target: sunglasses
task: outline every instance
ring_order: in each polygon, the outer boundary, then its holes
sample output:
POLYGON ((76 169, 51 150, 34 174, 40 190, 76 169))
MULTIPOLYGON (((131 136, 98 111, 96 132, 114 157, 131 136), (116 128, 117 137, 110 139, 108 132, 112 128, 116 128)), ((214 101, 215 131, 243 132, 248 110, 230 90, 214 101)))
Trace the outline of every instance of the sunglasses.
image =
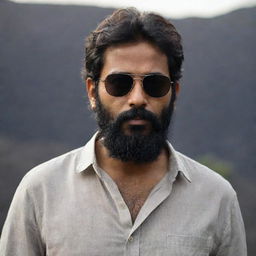
POLYGON ((127 95, 133 88, 136 80, 142 80, 142 86, 144 90, 149 96, 159 98, 157 97, 162 97, 166 95, 169 91, 171 86, 174 82, 171 81, 169 77, 159 74, 152 74, 142 75, 136 74, 118 73, 109 74, 104 80, 99 80, 105 83, 106 90, 111 96, 120 97, 127 95))

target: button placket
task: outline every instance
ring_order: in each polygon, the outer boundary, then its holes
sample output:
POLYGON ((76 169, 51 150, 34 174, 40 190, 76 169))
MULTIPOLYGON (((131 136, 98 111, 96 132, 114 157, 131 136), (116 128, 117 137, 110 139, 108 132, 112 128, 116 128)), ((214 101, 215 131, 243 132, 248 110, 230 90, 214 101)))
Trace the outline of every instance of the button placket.
POLYGON ((110 176, 103 170, 101 170, 102 180, 110 193, 114 201, 118 211, 120 221, 123 226, 124 229, 131 229, 132 227, 132 222, 129 210, 124 201, 118 188, 116 184, 110 176))
POLYGON ((140 233, 138 229, 137 231, 139 232, 133 233, 133 235, 129 235, 129 236, 126 241, 126 251, 125 256, 139 256, 140 252, 139 254, 140 248, 139 250, 140 244, 140 233))

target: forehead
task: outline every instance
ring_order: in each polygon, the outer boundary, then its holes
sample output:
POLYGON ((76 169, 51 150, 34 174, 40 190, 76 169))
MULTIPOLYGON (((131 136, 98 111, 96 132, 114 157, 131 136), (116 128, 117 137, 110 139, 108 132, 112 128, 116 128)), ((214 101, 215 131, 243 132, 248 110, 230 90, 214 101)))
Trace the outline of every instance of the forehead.
POLYGON ((120 72, 124 72, 141 74, 145 74, 155 72, 163 73, 165 75, 169 76, 168 62, 167 57, 159 48, 152 44, 144 41, 139 41, 141 42, 136 42, 124 44, 117 45, 107 48, 104 54, 104 62, 101 74, 102 77, 110 73, 120 72))

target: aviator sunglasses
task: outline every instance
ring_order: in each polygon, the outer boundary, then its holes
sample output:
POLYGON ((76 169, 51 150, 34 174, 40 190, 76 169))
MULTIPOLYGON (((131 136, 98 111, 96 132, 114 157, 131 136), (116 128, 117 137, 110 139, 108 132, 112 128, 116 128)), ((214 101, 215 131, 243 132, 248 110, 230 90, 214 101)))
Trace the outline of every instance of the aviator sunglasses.
POLYGON ((169 92, 170 88, 173 83, 169 77, 159 74, 153 74, 155 73, 145 75, 125 73, 114 73, 109 75, 103 80, 99 80, 105 83, 105 87, 107 92, 112 96, 119 97, 124 96, 130 92, 133 88, 136 80, 142 80, 142 86, 144 90, 149 96, 154 97, 163 97, 169 92))

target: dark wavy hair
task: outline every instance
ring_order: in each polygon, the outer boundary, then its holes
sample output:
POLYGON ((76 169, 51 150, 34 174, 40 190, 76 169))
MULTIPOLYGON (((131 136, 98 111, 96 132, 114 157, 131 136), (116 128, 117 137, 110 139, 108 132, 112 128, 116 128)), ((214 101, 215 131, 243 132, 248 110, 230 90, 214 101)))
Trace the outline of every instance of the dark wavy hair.
POLYGON ((183 48, 181 42, 181 37, 174 26, 167 20, 161 16, 153 13, 142 13, 134 8, 126 8, 124 9, 119 9, 102 21, 94 31, 92 31, 86 39, 85 48, 85 57, 84 66, 82 72, 84 79, 90 77, 93 81, 97 82, 99 78, 104 62, 104 53, 107 48, 111 46, 127 43, 141 41, 147 41, 155 45, 167 56, 168 60, 169 71, 172 81, 176 82, 182 77, 181 67, 184 59, 183 52, 183 48))

